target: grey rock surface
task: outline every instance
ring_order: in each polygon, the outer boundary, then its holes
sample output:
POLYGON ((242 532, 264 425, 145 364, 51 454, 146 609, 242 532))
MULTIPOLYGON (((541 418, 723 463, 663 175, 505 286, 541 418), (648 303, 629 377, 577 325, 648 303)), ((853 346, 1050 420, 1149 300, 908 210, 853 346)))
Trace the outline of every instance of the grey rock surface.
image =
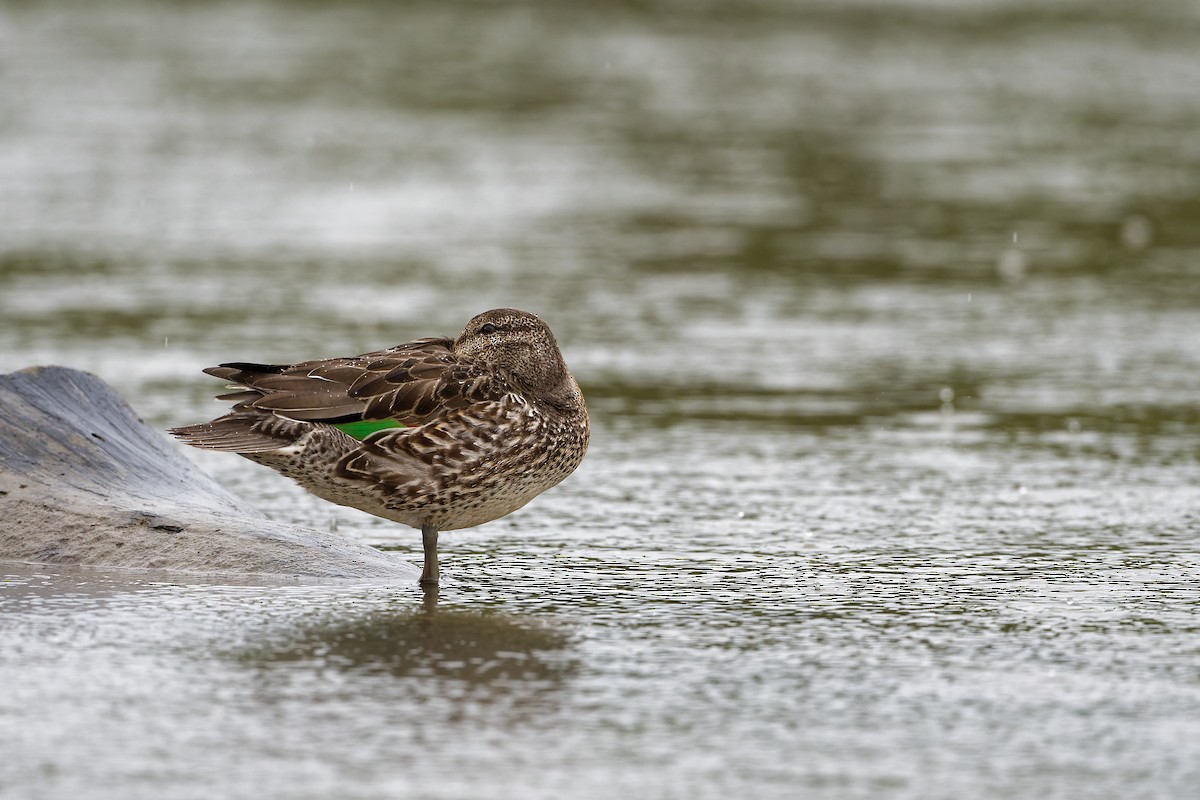
POLYGON ((179 453, 164 435, 146 426, 113 388, 95 375, 63 367, 33 367, 0 377, 0 560, 179 571, 209 575, 261 575, 290 578, 417 581, 419 569, 388 554, 338 535, 275 522, 232 495, 179 453))

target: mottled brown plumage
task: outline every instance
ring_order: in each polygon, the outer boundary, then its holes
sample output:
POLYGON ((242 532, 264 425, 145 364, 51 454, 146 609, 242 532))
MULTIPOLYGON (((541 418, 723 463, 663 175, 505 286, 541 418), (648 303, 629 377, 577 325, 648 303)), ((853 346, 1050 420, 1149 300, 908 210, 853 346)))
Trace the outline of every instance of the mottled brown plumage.
POLYGON ((280 365, 230 363, 204 370, 233 384, 237 391, 219 396, 234 403, 230 413, 211 422, 171 430, 191 446, 237 453, 280 472, 322 498, 421 529, 427 555, 422 583, 437 583, 436 532, 475 526, 511 513, 570 474, 580 463, 589 442, 589 420, 581 391, 566 366, 550 328, 535 315, 513 309, 495 309, 474 317, 457 339, 429 338, 358 356, 280 365), (360 441, 334 426, 364 420, 394 420, 404 425, 368 434, 360 441))

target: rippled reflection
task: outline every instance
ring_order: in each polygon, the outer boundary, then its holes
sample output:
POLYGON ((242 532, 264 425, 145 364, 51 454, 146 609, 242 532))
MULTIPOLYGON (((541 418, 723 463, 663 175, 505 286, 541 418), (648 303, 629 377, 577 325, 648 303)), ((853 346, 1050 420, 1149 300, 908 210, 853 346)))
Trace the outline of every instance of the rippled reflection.
POLYGON ((515 618, 496 612, 438 609, 436 597, 427 594, 424 606, 417 611, 407 607, 376 609, 365 615, 348 617, 343 613, 301 620, 295 629, 272 637, 268 641, 239 655, 241 661, 260 666, 284 665, 322 670, 332 669, 370 674, 383 673, 398 677, 423 677, 460 681, 477 686, 500 682, 518 682, 528 686, 550 686, 563 680, 572 670, 572 661, 564 651, 570 639, 566 634, 536 620, 515 618))

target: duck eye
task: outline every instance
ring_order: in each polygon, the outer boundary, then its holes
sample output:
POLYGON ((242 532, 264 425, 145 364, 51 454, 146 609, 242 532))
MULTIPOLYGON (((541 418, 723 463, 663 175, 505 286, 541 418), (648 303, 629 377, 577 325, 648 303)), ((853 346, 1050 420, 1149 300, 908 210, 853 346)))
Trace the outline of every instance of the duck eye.
POLYGON ((497 331, 497 326, 494 324, 489 322, 480 327, 480 333, 487 335, 487 334, 491 334, 497 331))

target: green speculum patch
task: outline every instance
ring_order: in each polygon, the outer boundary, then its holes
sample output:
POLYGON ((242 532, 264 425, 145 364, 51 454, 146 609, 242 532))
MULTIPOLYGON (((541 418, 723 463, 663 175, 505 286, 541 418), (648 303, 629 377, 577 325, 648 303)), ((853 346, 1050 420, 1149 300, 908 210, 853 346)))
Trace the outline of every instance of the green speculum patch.
POLYGON ((364 420, 335 424, 334 426, 351 437, 361 441, 371 434, 381 430, 408 427, 394 418, 384 420, 364 420))

